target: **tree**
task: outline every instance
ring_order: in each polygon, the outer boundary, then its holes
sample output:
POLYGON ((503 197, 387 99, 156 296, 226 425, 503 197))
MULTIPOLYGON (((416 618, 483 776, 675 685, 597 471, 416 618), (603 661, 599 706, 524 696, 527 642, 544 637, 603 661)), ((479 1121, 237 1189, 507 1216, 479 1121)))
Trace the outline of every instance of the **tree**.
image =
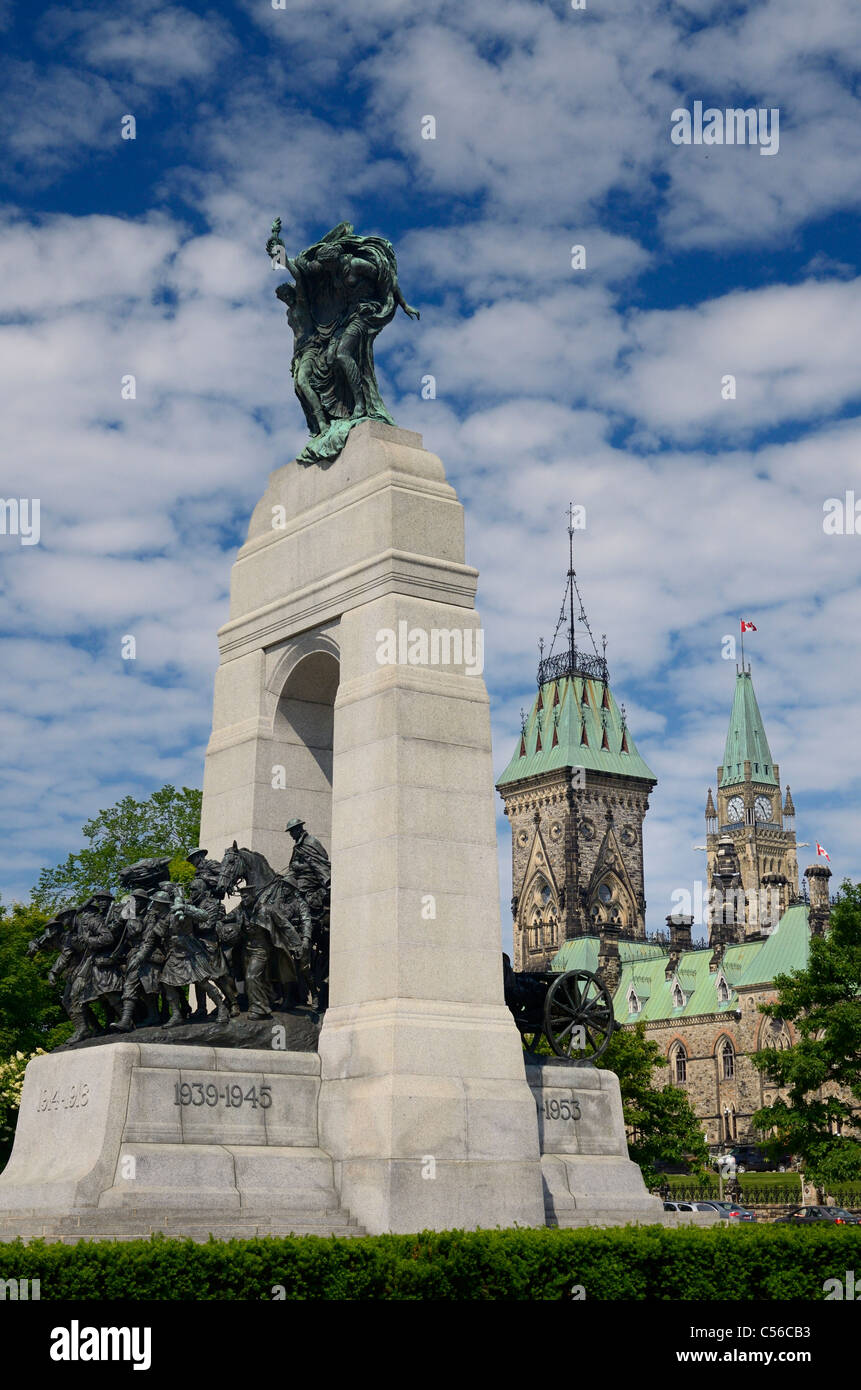
POLYGON ((690 1162, 694 1171, 704 1172, 708 1154, 701 1125, 684 1090, 669 1083, 657 1088, 652 1082, 654 1068, 666 1065, 658 1044, 645 1038, 645 1023, 641 1021, 632 1029, 617 1029, 599 1062, 600 1066, 615 1073, 619 1077, 625 1123, 630 1127, 629 1155, 641 1168, 648 1186, 657 1179, 656 1162, 690 1162))
POLYGON ((40 934, 48 917, 31 905, 14 904, 10 911, 0 904, 0 1063, 20 1051, 28 1054, 39 1048, 48 1050, 62 1042, 71 1034, 72 1027, 62 1007, 62 985, 52 985, 46 977, 56 952, 39 953, 31 960, 25 954, 29 941, 40 934))
POLYGON ((181 855, 198 844, 202 798, 202 791, 185 787, 180 791, 167 784, 145 801, 137 801, 129 795, 85 824, 82 831, 90 846, 68 856, 65 862, 53 869, 43 869, 33 893, 33 902, 41 911, 52 911, 61 905, 79 903, 99 887, 116 892, 119 886, 118 871, 139 858, 171 855, 178 862, 171 866, 172 877, 190 877, 190 866, 181 866, 181 855))
POLYGON ((764 1015, 793 1023, 800 1041, 785 1050, 766 1049, 753 1056, 754 1064, 787 1093, 753 1115, 754 1124, 762 1131, 773 1133, 772 1143, 801 1157, 806 1175, 821 1187, 861 1179, 861 1143, 849 1133, 834 1133, 835 1129, 850 1130, 857 1125, 861 1099, 861 886, 844 881, 840 899, 832 910, 829 932, 824 937, 812 936, 807 968, 775 977, 774 983, 779 995, 777 1002, 758 1006, 764 1015))

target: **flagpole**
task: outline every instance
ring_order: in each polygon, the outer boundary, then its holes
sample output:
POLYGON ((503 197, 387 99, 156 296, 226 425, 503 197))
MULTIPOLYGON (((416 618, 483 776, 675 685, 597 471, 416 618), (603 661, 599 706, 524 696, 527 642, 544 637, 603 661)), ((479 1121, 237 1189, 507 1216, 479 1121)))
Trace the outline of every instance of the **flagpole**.
POLYGON ((741 664, 742 674, 746 673, 745 672, 744 649, 744 622, 740 618, 741 644, 741 664))

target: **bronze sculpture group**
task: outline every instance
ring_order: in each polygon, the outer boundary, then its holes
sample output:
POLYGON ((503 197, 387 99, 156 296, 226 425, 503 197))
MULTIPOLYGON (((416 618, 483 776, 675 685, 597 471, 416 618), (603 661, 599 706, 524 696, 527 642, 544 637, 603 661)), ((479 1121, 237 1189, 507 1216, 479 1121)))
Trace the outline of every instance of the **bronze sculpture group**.
POLYGON ((120 871, 121 896, 99 889, 79 906, 59 909, 39 937, 29 943, 28 954, 47 949, 59 950, 48 976, 52 982, 64 980, 63 1006, 76 1028, 68 1043, 78 1043, 102 1031, 93 1005, 100 1002, 114 1034, 162 1024, 168 1028, 206 1019, 208 999, 215 1007, 212 1016, 219 1023, 240 1016, 240 984, 244 984, 249 1019, 271 1019, 273 1005, 307 1004, 322 1011, 327 1003, 329 919, 331 865, 322 844, 295 818, 286 827, 294 842, 290 864, 282 874, 272 869, 262 855, 233 843, 220 862, 208 858, 206 849, 193 850, 185 857, 195 870, 186 886, 168 879, 169 858, 142 860, 120 871), (228 913, 223 900, 238 891, 240 902, 228 913), (193 1010, 185 992, 194 984, 197 1006, 193 1010))
POLYGON ((399 307, 411 318, 419 319, 419 312, 406 303, 399 285, 396 257, 391 243, 383 237, 356 235, 351 223, 341 222, 316 243, 293 258, 287 257, 279 217, 273 224, 266 248, 275 266, 287 269, 296 281, 279 285, 275 294, 286 306, 288 323, 295 336, 291 367, 294 389, 305 416, 311 439, 297 457, 299 463, 326 463, 338 456, 352 427, 361 421, 370 419, 394 423, 381 398, 376 379, 373 345, 378 334, 394 317, 399 307))

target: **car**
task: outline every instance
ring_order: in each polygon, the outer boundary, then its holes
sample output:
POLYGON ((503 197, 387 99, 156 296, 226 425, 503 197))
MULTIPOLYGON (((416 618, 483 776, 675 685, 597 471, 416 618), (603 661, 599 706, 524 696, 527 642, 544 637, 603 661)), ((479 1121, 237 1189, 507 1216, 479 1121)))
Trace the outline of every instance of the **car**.
POLYGON ((719 1200, 714 1200, 700 1205, 711 1206, 717 1210, 722 1219, 745 1221, 756 1221, 757 1217, 755 1212, 736 1203, 719 1200))
POLYGON ((783 1216, 776 1218, 775 1224, 805 1224, 819 1222, 824 1222, 832 1224, 849 1225, 861 1224, 861 1218, 844 1209, 834 1206, 823 1206, 814 1205, 796 1207, 783 1216))
MULTIPOLYGON (((736 1162, 736 1173, 742 1174, 747 1171, 758 1172, 786 1172, 792 1167, 792 1156, 788 1154, 781 1154, 775 1159, 769 1158, 761 1148, 753 1145, 732 1146, 728 1152, 736 1162)), ((715 1165, 719 1164, 720 1158, 714 1160, 715 1165)))

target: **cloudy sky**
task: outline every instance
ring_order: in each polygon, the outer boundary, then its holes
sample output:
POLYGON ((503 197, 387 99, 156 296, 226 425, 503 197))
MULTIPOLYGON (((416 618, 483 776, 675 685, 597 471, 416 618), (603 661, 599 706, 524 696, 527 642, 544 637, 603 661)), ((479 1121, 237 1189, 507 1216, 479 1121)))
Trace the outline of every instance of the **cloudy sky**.
POLYGON ((1 496, 41 499, 40 544, 2 535, 2 896, 26 898, 41 869, 79 847, 81 822, 129 791, 143 797, 166 782, 200 786, 231 561, 270 470, 296 456, 306 430, 289 382, 290 337, 262 247, 276 213, 294 252, 343 219, 395 242, 405 297, 423 312, 420 324, 400 316, 376 344, 381 390, 395 418, 441 456, 467 510, 468 559, 478 567, 497 772, 505 766, 534 688, 537 637, 553 634, 567 563, 564 511, 572 498, 588 509, 575 560, 593 630, 606 633, 613 689, 658 780, 646 828, 648 926, 661 926, 673 892, 701 875, 704 797, 722 755, 736 667, 720 649, 743 615, 758 627, 747 646, 772 751, 797 803, 799 839, 827 846, 836 878, 860 878, 861 718, 858 585, 861 533, 826 534, 823 503, 861 489, 861 242, 861 8, 856 1, 590 0, 578 11, 562 0, 248 0, 182 4, 0 0, 0 176, 1 496), (779 146, 674 143, 672 112, 695 104, 779 111, 779 146), (437 399, 421 400, 421 377, 435 375, 437 399), (124 635, 136 636, 136 661, 121 659, 124 635), (572 269, 572 245, 586 247, 586 268, 572 269), (126 374, 136 377, 136 399, 121 396, 126 374), (429 114, 437 137, 421 138, 429 114), (121 138, 130 114, 136 139, 121 138))

